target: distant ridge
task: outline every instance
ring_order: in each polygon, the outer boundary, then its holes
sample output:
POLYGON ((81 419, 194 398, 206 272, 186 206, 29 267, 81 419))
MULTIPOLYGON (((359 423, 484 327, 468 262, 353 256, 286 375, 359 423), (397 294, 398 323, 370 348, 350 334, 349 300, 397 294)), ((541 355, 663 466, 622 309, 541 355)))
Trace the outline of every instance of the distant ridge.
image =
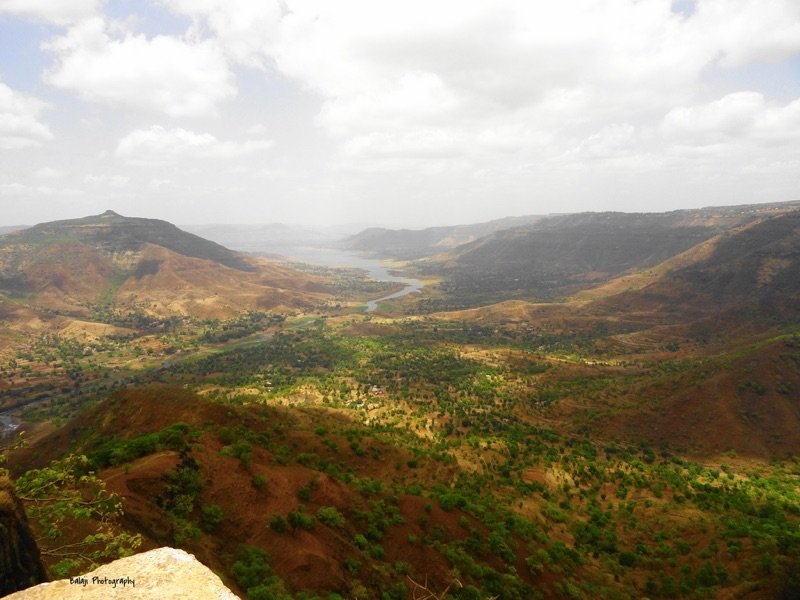
POLYGON ((418 230, 404 229, 396 230, 377 227, 368 228, 359 233, 344 240, 341 245, 347 249, 366 252, 386 257, 402 259, 413 259, 448 251, 460 245, 471 242, 479 238, 505 229, 532 224, 545 217, 537 215, 509 217, 481 223, 462 225, 434 227, 418 230))
POLYGON ((0 236, 1 236, 18 231, 23 230, 29 227, 28 225, 18 225, 14 226, 0 226, 0 236))
POLYGON ((448 277, 447 292, 460 297, 470 297, 477 303, 503 298, 532 298, 547 300, 566 296, 601 284, 621 275, 653 267, 718 235, 800 210, 800 202, 716 207, 657 213, 624 213, 618 212, 584 213, 545 217, 528 225, 501 230, 459 247, 427 264, 425 268, 438 275, 448 277))

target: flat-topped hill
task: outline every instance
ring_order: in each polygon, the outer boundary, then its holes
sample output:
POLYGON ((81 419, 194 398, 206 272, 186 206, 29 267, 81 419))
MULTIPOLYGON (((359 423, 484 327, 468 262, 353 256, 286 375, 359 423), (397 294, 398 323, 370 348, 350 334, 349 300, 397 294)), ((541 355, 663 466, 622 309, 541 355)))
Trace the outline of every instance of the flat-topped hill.
POLYGON ((118 305, 160 315, 192 315, 202 317, 231 316, 241 310, 307 305, 324 292, 324 286, 308 275, 230 250, 216 243, 186 232, 165 221, 121 216, 111 210, 102 214, 78 219, 47 222, 0 238, 0 295, 20 304, 85 318, 99 306, 118 305))
POLYGON ((46 245, 63 241, 78 241, 108 253, 115 254, 141 250, 145 244, 153 244, 166 248, 184 256, 210 260, 235 269, 252 272, 253 267, 240 255, 216 243, 182 230, 170 223, 162 220, 121 216, 110 209, 101 214, 75 219, 54 221, 39 224, 32 227, 9 235, 0 241, 0 246, 19 244, 46 245))

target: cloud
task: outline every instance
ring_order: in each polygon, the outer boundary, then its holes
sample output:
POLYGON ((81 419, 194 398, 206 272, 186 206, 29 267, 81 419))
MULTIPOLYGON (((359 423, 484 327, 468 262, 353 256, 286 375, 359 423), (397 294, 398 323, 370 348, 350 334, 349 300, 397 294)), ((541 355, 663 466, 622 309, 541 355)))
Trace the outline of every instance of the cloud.
POLYGON ((103 1, 101 0, 0 0, 0 13, 9 13, 39 21, 50 22, 59 25, 65 25, 79 21, 97 14, 103 1))
POLYGON ((585 159, 600 158, 615 158, 629 153, 638 143, 636 130, 634 126, 628 123, 608 125, 599 131, 589 136, 582 141, 573 152, 585 159))
POLYGON ((58 179, 64 177, 66 173, 60 169, 49 167, 43 167, 34 171, 33 175, 38 178, 43 179, 58 179))
POLYGON ((271 65, 270 49, 278 28, 283 11, 277 1, 263 0, 161 0, 161 3, 176 13, 194 19, 196 29, 203 23, 211 30, 231 60, 246 66, 264 69, 271 65))
POLYGON ((53 136, 48 127, 38 120, 38 115, 46 106, 43 102, 35 98, 17 92, 0 82, 0 150, 7 150, 38 146, 47 141, 51 140, 53 136))
POLYGON ((750 91, 729 94, 713 102, 685 107, 678 107, 670 111, 663 119, 661 130, 667 139, 684 145, 703 146, 733 142, 745 142, 767 146, 776 144, 795 143, 800 142, 800 98, 783 106, 768 103, 761 93, 750 91))
POLYGON ((118 24, 112 28, 101 18, 93 18, 71 27, 65 35, 52 40, 43 46, 57 56, 57 64, 45 74, 45 81, 54 86, 75 92, 86 100, 116 104, 162 112, 173 117, 194 117, 214 114, 219 104, 235 96, 236 89, 226 61, 216 42, 212 40, 199 41, 160 35, 149 39, 143 35, 134 35, 118 24))
POLYGON ((238 158, 268 149, 274 144, 271 140, 249 140, 244 142, 222 141, 207 133, 200 134, 180 128, 166 129, 160 126, 154 126, 148 129, 135 130, 121 139, 116 150, 116 155, 132 164, 145 165, 165 165, 185 160, 202 159, 214 159, 221 160, 238 158))
POLYGON ((69 196, 80 196, 84 194, 82 190, 59 187, 56 188, 48 186, 33 186, 16 182, 0 184, 0 196, 5 197, 24 197, 47 196, 56 196, 60 197, 69 196))
POLYGON ((260 123, 256 123, 247 130, 247 133, 251 135, 261 136, 267 133, 268 129, 264 124, 260 123))
POLYGON ((365 158, 402 158, 417 159, 440 158, 455 158, 463 155, 466 150, 464 141, 453 136, 451 132, 439 129, 417 129, 410 132, 393 134, 373 133, 352 138, 344 144, 343 151, 346 156, 365 158))
POLYGON ((435 2, 420 0, 391 4, 354 0, 287 0, 283 3, 237 0, 234 6, 220 0, 160 0, 173 11, 194 18, 197 35, 207 32, 234 62, 272 68, 319 95, 323 103, 316 122, 340 143, 343 157, 356 160, 417 152, 420 158, 438 156, 447 161, 454 153, 443 150, 442 140, 458 140, 462 151, 484 159, 492 153, 532 147, 537 151, 544 139, 560 142, 559 153, 595 132, 619 122, 656 121, 674 107, 695 101, 708 68, 732 69, 760 60, 780 60, 800 52, 800 4, 792 0, 703 0, 690 12, 673 11, 672 1, 608 2, 577 0, 567 3, 461 0, 435 2))
POLYGON ((718 48, 722 66, 737 67, 756 61, 778 61, 800 52, 800 4, 792 0, 774 0, 767 2, 752 0, 704 0, 697 4, 696 14, 693 20, 695 37, 700 41, 704 37, 707 45, 718 48))
MULTIPOLYGON (((187 206, 229 182, 246 189, 218 214, 224 219, 238 206, 239 214, 249 214, 266 187, 280 203, 262 214, 295 213, 301 218, 351 219, 366 211, 380 221, 392 213, 399 220, 452 219, 457 210, 461 220, 552 210, 557 198, 559 210, 619 207, 622 197, 659 207, 791 197, 796 194, 800 141, 800 84, 791 75, 800 57, 800 2, 793 0, 573 0, 566 2, 524 2, 520 0, 409 0, 400 4, 363 0, 181 0, 123 3, 0 0, 0 10, 64 25, 43 47, 52 60, 43 81, 102 107, 65 101, 63 93, 52 93, 52 128, 64 132, 48 150, 74 151, 64 183, 76 177, 89 197, 107 198, 114 184, 93 161, 111 159, 115 174, 126 178, 126 197, 170 196, 187 206), (273 138, 281 141, 281 153, 262 153, 273 138)), ((12 91, 16 108, 0 110, 0 146, 40 145, 51 138, 40 102, 12 91)), ((52 164, 52 154, 29 166, 29 152, 4 154, 6 172, 21 173, 52 164)), ((39 63, 31 58, 16 65, 15 81, 39 63)), ((53 27, 25 28, 25 34, 52 36, 53 27)), ((43 175, 19 181, 55 185, 43 175)))
POLYGON ((110 187, 117 188, 125 187, 131 179, 129 177, 121 175, 101 175, 89 174, 84 177, 84 183, 92 185, 106 185, 110 187))
POLYGON ((168 178, 154 178, 150 180, 147 186, 151 191, 158 192, 168 191, 176 189, 178 186, 176 182, 172 179, 168 178))

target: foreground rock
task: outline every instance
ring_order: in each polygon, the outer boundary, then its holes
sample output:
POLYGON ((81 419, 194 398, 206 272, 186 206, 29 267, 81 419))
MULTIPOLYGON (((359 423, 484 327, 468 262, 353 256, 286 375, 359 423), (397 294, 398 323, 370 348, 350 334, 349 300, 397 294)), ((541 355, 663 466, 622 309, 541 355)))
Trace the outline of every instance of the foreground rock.
POLYGON ((123 598, 127 600, 175 599, 198 600, 240 600, 222 582, 219 577, 189 554, 181 550, 165 547, 114 561, 84 575, 39 585, 10 595, 6 600, 70 600, 79 598, 83 600, 123 598))
POLYGON ((13 482, 3 474, 0 478, 0 596, 24 589, 48 580, 40 558, 40 553, 29 528, 25 512, 20 500, 15 496, 13 482))

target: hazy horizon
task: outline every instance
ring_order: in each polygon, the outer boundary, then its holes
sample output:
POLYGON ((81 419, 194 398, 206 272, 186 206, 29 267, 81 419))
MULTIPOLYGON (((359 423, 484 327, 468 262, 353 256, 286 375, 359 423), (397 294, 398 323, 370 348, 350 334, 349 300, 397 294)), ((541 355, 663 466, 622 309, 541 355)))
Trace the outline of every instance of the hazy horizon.
MULTIPOLYGON (((288 228, 305 229, 310 232, 343 231, 348 232, 342 235, 348 235, 370 228, 403 229, 417 230, 440 227, 452 227, 465 226, 508 218, 517 218, 533 216, 550 216, 585 213, 608 212, 641 213, 666 213, 685 210, 694 210, 767 204, 786 204, 800 201, 800 199, 790 199, 785 201, 769 202, 746 202, 731 204, 718 204, 694 207, 680 207, 661 210, 637 211, 590 210, 578 211, 505 215, 481 221, 458 221, 424 224, 417 226, 394 225, 390 223, 370 222, 346 222, 316 225, 297 222, 276 221, 252 222, 185 222, 169 221, 180 228, 188 228, 194 230, 199 230, 203 228, 220 227, 256 228, 272 226, 283 226, 288 228)), ((90 214, 79 214, 62 218, 47 219, 42 221, 23 223, 0 223, 0 229, 22 227, 29 227, 42 223, 58 220, 96 216, 110 210, 119 214, 124 217, 169 220, 145 214, 124 214, 112 208, 108 208, 98 213, 90 214)))
POLYGON ((283 223, 318 228, 356 223, 396 228, 418 228, 481 222, 511 216, 592 211, 656 212, 712 206, 791 201, 800 198, 800 4, 791 0, 648 0, 633 2, 576 0, 540 6, 516 0, 388 4, 365 2, 174 0, 102 1, 0 0, 0 225, 13 226, 97 214, 109 209, 125 215, 163 219, 181 225, 283 223))

